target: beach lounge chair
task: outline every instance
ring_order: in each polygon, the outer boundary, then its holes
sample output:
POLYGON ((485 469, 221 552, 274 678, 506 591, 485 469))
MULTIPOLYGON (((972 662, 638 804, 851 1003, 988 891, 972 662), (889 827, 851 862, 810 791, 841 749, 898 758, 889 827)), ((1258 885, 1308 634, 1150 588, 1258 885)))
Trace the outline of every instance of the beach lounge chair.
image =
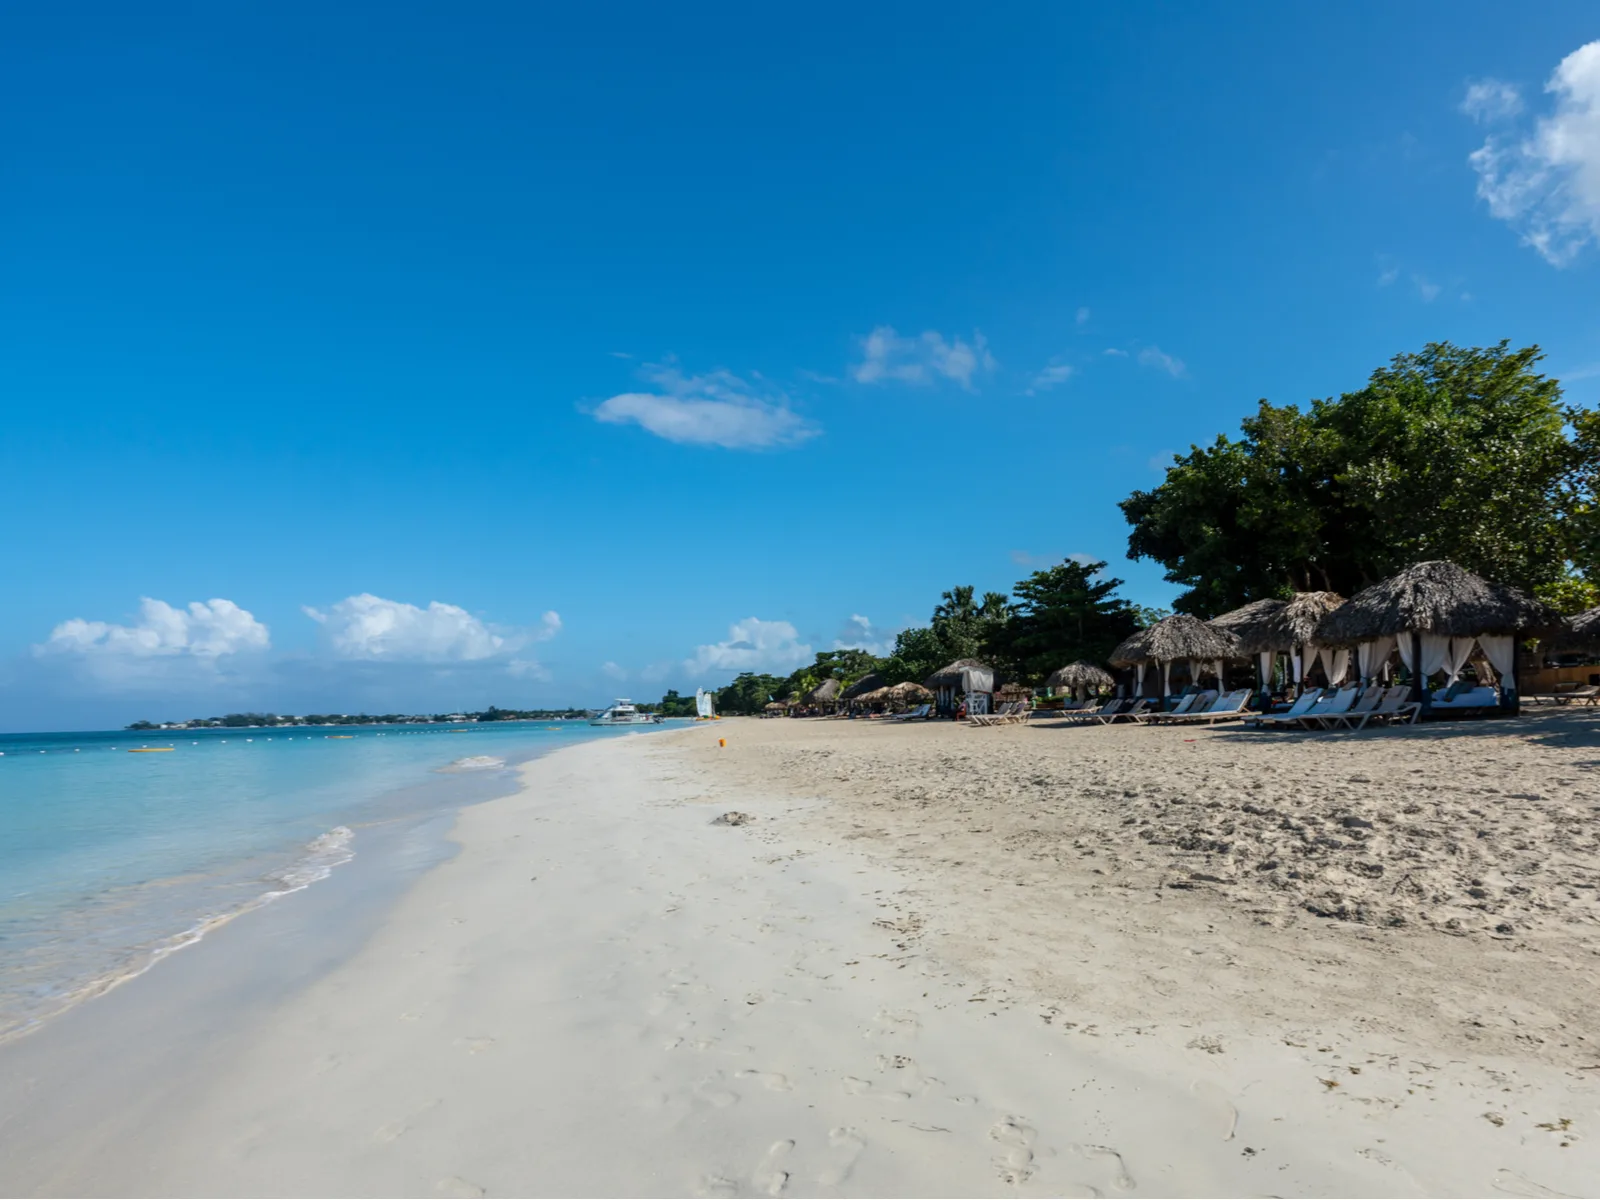
POLYGON ((1025 718, 1029 706, 1027 701, 1010 702, 994 712, 983 714, 971 714, 967 719, 970 725, 985 727, 996 725, 1016 723, 1019 718, 1025 718))
POLYGON ((1258 728, 1269 727, 1284 727, 1297 720, 1311 709, 1322 697, 1322 689, 1308 688, 1300 695, 1289 709, 1283 713, 1265 714, 1255 717, 1246 718, 1246 723, 1258 728))
POLYGON ((1351 706, 1343 712, 1330 710, 1314 709, 1302 716, 1301 725, 1307 728, 1321 727, 1326 729, 1336 727, 1357 728, 1349 722, 1373 712, 1385 696, 1387 690, 1381 685, 1373 685, 1362 692, 1351 706))
POLYGON ((1087 709, 1072 713, 1065 714, 1069 721, 1075 724, 1089 723, 1122 711, 1129 702, 1125 699, 1115 698, 1106 702, 1096 709, 1087 709))
POLYGON ((1353 706, 1360 693, 1358 686, 1338 689, 1327 689, 1320 700, 1296 720, 1295 725, 1303 729, 1325 728, 1322 719, 1347 713, 1353 706))
POLYGON ((1477 715, 1499 708, 1499 700, 1494 688, 1485 685, 1458 690, 1454 687, 1448 689, 1444 697, 1433 700, 1430 706, 1433 710, 1449 713, 1459 713, 1463 715, 1477 715))
POLYGON ((1213 724, 1220 721, 1235 720, 1243 717, 1245 707, 1252 694, 1251 689, 1241 689, 1218 697, 1213 704, 1203 710, 1186 713, 1155 714, 1152 724, 1213 724))
POLYGON ((1421 703, 1408 700, 1410 688, 1403 686, 1388 688, 1384 693, 1378 706, 1362 714, 1347 714, 1344 719, 1347 728, 1364 729, 1371 720, 1386 725, 1401 723, 1414 724, 1420 712, 1421 703))
POLYGON ((1141 714, 1138 719, 1141 723, 1149 723, 1157 720, 1186 715, 1191 712, 1202 711, 1216 699, 1217 693, 1212 689, 1188 694, 1180 698, 1176 706, 1171 711, 1159 711, 1141 714))
POLYGON ((916 708, 903 713, 891 715, 888 720, 894 722, 928 719, 933 707, 931 704, 922 704, 916 708))
POLYGON ((1097 715, 1093 718, 1095 722, 1105 725, 1126 721, 1131 722, 1137 722, 1141 720, 1146 710, 1152 701, 1148 699, 1136 699, 1129 706, 1116 712, 1103 715, 1097 715))

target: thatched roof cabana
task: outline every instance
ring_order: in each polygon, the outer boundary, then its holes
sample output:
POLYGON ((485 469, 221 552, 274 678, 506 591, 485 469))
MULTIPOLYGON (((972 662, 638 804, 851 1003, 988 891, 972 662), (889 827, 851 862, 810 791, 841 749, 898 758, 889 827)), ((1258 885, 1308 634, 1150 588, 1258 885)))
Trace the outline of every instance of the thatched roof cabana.
POLYGON ((1285 640, 1287 633, 1282 614, 1289 604, 1285 601, 1274 597, 1255 601, 1211 619, 1210 623, 1213 627, 1224 630, 1239 639, 1242 652, 1248 654, 1289 649, 1285 640))
POLYGON ((872 692, 885 686, 885 681, 879 673, 872 672, 848 687, 842 693, 841 698, 846 701, 857 700, 872 692))
POLYGON ((935 672, 924 680, 923 686, 933 691, 946 690, 962 692, 993 692, 995 679, 993 668, 975 659, 960 659, 935 672))
POLYGON ((838 680, 830 678, 825 680, 808 695, 806 702, 817 705, 837 703, 841 689, 838 680))
POLYGON ((1056 670, 1046 679, 1046 686, 1051 688, 1092 689, 1108 688, 1114 685, 1114 677, 1102 668, 1084 661, 1077 661, 1056 670))
POLYGON ((1550 635, 1556 649, 1593 650, 1600 647, 1600 608, 1593 608, 1566 619, 1561 630, 1550 635))
POLYGON ((1562 625, 1559 613, 1552 607, 1509 585, 1492 583, 1448 561, 1438 560, 1415 565, 1363 590, 1321 619, 1315 634, 1318 642, 1348 645, 1413 632, 1472 639, 1481 635, 1513 635, 1553 630, 1562 625))
POLYGON ((1412 677, 1412 697, 1428 712, 1432 702, 1425 681, 1442 670, 1450 681, 1456 680, 1476 649, 1500 676, 1501 704, 1506 711, 1516 712, 1516 637, 1544 633, 1563 627, 1558 611, 1513 586, 1489 582, 1449 561, 1422 562, 1367 588, 1324 617, 1317 627, 1317 641, 1339 645, 1360 644, 1364 679, 1370 675, 1366 660, 1379 661, 1397 648, 1412 677))
POLYGON ((1220 676, 1222 660, 1245 656, 1240 641, 1234 634, 1188 614, 1175 614, 1131 636, 1113 651, 1110 660, 1113 666, 1138 668, 1138 689, 1143 689, 1144 669, 1155 663, 1162 668, 1163 694, 1170 694, 1170 664, 1176 660, 1211 664, 1220 676))
POLYGON ((1239 639, 1243 653, 1292 652, 1296 647, 1317 641, 1316 630, 1321 619, 1343 602, 1343 597, 1331 592, 1302 592, 1287 601, 1273 598, 1259 600, 1212 619, 1211 624, 1235 635, 1239 639))
POLYGON ((1186 660, 1206 661, 1242 657, 1244 653, 1240 641, 1235 635, 1188 614, 1175 614, 1131 636, 1113 651, 1109 661, 1115 666, 1130 666, 1186 660))

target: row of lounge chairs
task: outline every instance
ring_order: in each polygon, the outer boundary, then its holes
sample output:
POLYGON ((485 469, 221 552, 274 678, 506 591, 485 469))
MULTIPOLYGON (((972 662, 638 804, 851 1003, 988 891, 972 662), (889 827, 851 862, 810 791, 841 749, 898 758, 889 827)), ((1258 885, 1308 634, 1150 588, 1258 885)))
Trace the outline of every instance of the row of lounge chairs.
POLYGON ((1356 687, 1340 689, 1308 689, 1283 713, 1258 715, 1247 718, 1246 723, 1256 728, 1332 729, 1337 728, 1362 729, 1372 722, 1382 724, 1415 723, 1422 705, 1407 699, 1410 690, 1404 686, 1386 688, 1378 684, 1363 690, 1356 687))
POLYGON ((967 721, 969 725, 984 727, 1000 725, 1025 723, 1028 719, 1031 706, 1030 701, 1018 701, 1004 705, 994 712, 983 714, 969 714, 967 721))

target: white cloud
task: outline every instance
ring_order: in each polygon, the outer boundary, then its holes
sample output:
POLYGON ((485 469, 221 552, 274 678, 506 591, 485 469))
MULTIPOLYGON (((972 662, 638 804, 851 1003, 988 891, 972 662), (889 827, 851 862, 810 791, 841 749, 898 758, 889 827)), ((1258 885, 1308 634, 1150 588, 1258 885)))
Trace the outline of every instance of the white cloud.
POLYGON ((553 677, 547 668, 542 664, 535 660, 516 658, 508 662, 506 668, 507 673, 515 678, 547 683, 552 681, 553 677))
POLYGON ((1187 369, 1182 360, 1161 351, 1159 347, 1153 345, 1140 350, 1139 359, 1140 365, 1160 370, 1176 378, 1183 376, 1187 369))
POLYGON ((1025 394, 1032 395, 1039 391, 1047 391, 1067 381, 1075 374, 1075 369, 1068 365, 1050 365, 1038 372, 1030 382, 1025 394))
POLYGON ((971 390, 974 375, 993 371, 997 365, 982 334, 976 331, 970 344, 958 336, 948 340, 938 331, 926 331, 916 338, 899 336, 891 326, 879 326, 861 340, 862 360, 850 369, 851 376, 860 384, 893 381, 915 384, 930 384, 943 377, 971 390))
POLYGON ((1377 287, 1384 288, 1393 284, 1399 278, 1399 268, 1391 266, 1386 267, 1381 270, 1377 280, 1377 287))
POLYGON ((1505 120, 1518 115, 1524 107, 1520 93, 1514 85, 1493 78, 1469 82, 1459 110, 1481 124, 1505 120))
POLYGON ((511 653, 530 642, 546 640, 561 630, 560 616, 548 611, 532 630, 496 631, 459 606, 434 601, 425 608, 364 593, 343 599, 324 612, 308 606, 302 611, 324 626, 331 649, 339 658, 372 661, 437 663, 474 662, 511 653))
MULTIPOLYGON (((1553 110, 1537 118, 1532 128, 1519 136, 1510 132, 1492 134, 1468 159, 1478 176, 1477 192, 1493 216, 1504 221, 1551 264, 1560 267, 1571 263, 1586 245, 1600 240, 1600 39, 1580 47, 1559 64, 1544 90, 1554 97, 1553 110)), ((1498 116, 1510 117, 1501 105, 1498 116)))
POLYGON ((1125 358, 1129 357, 1128 352, 1124 350, 1116 348, 1108 348, 1103 351, 1104 356, 1112 357, 1125 358))
POLYGON ((1011 559, 1017 566, 1034 570, 1046 569, 1068 561, 1084 565, 1101 561, 1097 556, 1083 552, 1074 552, 1064 556, 1036 555, 1026 551, 1014 550, 1010 552, 1011 559))
POLYGON ((730 626, 727 640, 697 647, 695 655, 682 664, 689 673, 700 675, 715 671, 744 672, 788 672, 814 658, 811 646, 799 642, 797 629, 787 621, 767 621, 751 616, 730 626))
POLYGON ((1081 326, 1087 323, 1091 316, 1091 310, 1087 307, 1079 307, 1076 313, 1076 323, 1081 326))
POLYGON ((1419 294, 1425 303, 1431 303, 1440 294, 1441 286, 1428 280, 1423 276, 1413 274, 1412 279, 1417 289, 1419 294))
POLYGON ((607 661, 601 665, 600 671, 609 678, 620 681, 626 680, 628 672, 614 661, 607 661))
POLYGON ((749 382, 729 372, 717 371, 697 376, 686 376, 672 364, 651 364, 640 373, 657 391, 616 394, 595 407, 593 416, 602 423, 635 424, 658 437, 681 444, 712 445, 730 449, 762 449, 796 445, 816 435, 820 430, 790 409, 788 399, 782 392, 749 382))
POLYGON ((73 618, 56 626, 47 642, 34 648, 37 654, 66 654, 103 659, 143 659, 183 657, 211 661, 244 651, 265 650, 270 644, 269 629, 246 610, 226 599, 190 603, 186 609, 176 608, 158 599, 142 598, 138 620, 130 626, 73 618))
POLYGON ((833 649, 860 649, 881 657, 892 651, 898 631, 875 626, 868 617, 860 614, 852 614, 833 643, 833 649))

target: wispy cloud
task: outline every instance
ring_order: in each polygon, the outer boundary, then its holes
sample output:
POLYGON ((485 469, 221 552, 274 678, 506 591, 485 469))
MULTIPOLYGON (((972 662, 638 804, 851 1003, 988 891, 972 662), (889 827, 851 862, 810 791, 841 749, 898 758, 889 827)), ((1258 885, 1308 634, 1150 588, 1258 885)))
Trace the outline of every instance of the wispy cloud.
POLYGON ((1398 267, 1391 265, 1382 267, 1376 281, 1377 288, 1385 288, 1391 286, 1399 277, 1400 272, 1398 267))
POLYGON ((759 381, 751 382, 724 370, 690 377, 670 363, 646 365, 639 374, 657 390, 617 394, 600 403, 592 413, 598 421, 613 424, 635 424, 658 437, 672 442, 743 450, 766 449, 798 445, 821 431, 792 410, 787 395, 759 381))
POLYGON ((1114 347, 1103 350, 1103 354, 1108 357, 1112 357, 1125 358, 1129 357, 1128 351, 1114 347))
POLYGON ((1182 377, 1186 372, 1186 364, 1180 359, 1164 352, 1157 346, 1152 345, 1141 350, 1138 357, 1139 363, 1143 366, 1162 371, 1175 378, 1182 377))
POLYGON ((1520 114, 1524 107, 1520 92, 1514 85, 1497 79, 1488 78, 1468 82, 1460 107, 1461 111, 1474 120, 1483 123, 1505 120, 1520 114))
POLYGON ((607 661, 602 664, 600 669, 602 673, 613 680, 622 681, 627 679, 629 673, 615 661, 607 661))
POLYGON ((1083 552, 1076 552, 1064 555, 1036 554, 1021 550, 1010 551, 1011 562, 1024 569, 1039 570, 1050 568, 1065 562, 1074 562, 1085 565, 1103 560, 1094 555, 1083 552))
POLYGON ((1420 274, 1412 274, 1412 280, 1421 299, 1426 303, 1430 303, 1437 298, 1441 291, 1441 286, 1432 282, 1420 274))
POLYGON ((1462 110, 1492 128, 1485 143, 1468 158, 1478 177, 1477 192, 1493 216, 1508 223, 1524 241, 1557 268, 1570 264, 1587 245, 1600 241, 1600 39, 1579 48, 1560 62, 1544 88, 1553 101, 1548 111, 1536 117, 1531 128, 1518 129, 1515 122, 1522 110, 1521 98, 1512 86, 1495 80, 1478 81, 1470 86, 1462 110))
POLYGON ((1076 373, 1072 366, 1063 364, 1048 365, 1033 377, 1025 391, 1026 395, 1033 395, 1037 392, 1049 390, 1066 382, 1076 373))
POLYGON ((1087 307, 1078 307, 1075 318, 1077 325, 1082 326, 1086 324, 1091 318, 1091 310, 1087 307))
POLYGON ((751 617, 731 624, 726 640, 698 646, 693 656, 684 662, 684 669, 693 675, 704 675, 712 672, 779 671, 786 673, 814 658, 811 646, 801 642, 795 626, 786 621, 771 621, 751 617))
POLYGON ((975 331, 970 343, 958 336, 948 338, 936 331, 926 331, 916 337, 900 337, 892 326, 883 325, 860 339, 861 360, 850 368, 851 377, 861 383, 899 382, 918 385, 930 384, 944 378, 970 390, 976 377, 993 371, 998 366, 982 334, 975 331))

